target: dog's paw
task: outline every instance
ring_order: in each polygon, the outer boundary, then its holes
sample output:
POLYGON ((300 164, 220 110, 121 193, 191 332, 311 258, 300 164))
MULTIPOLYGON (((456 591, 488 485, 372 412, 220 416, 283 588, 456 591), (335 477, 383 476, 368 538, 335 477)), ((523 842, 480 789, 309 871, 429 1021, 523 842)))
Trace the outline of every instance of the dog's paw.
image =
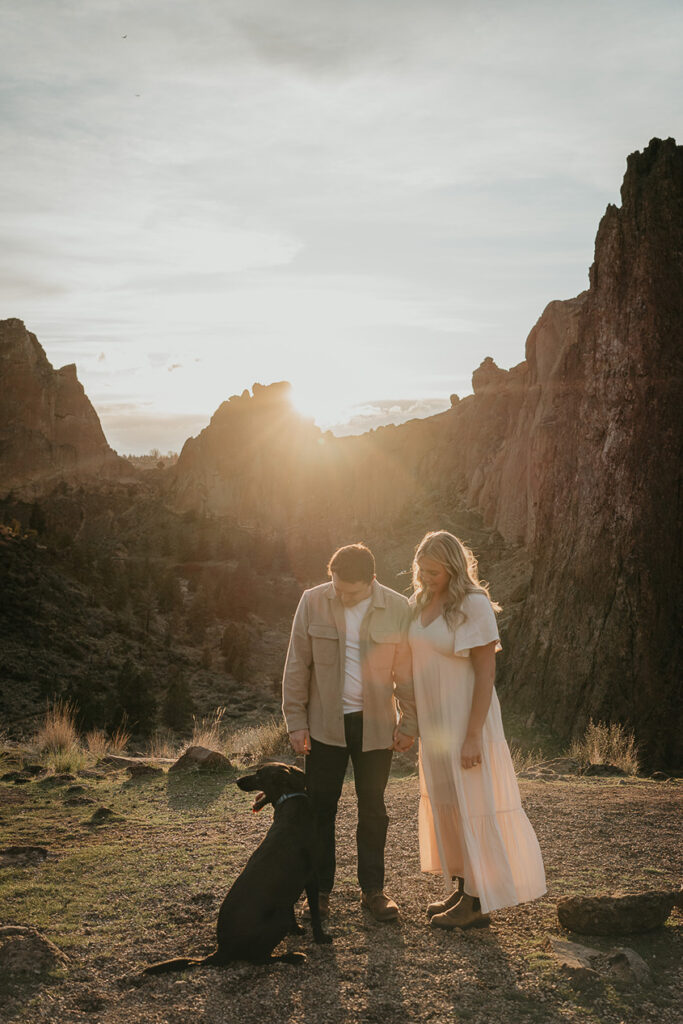
POLYGON ((331 935, 322 932, 314 936, 314 941, 318 944, 333 944, 333 939, 331 935))
POLYGON ((272 960, 278 960, 281 962, 294 965, 301 965, 307 961, 307 958, 305 954, 300 952, 289 952, 272 957, 272 960))

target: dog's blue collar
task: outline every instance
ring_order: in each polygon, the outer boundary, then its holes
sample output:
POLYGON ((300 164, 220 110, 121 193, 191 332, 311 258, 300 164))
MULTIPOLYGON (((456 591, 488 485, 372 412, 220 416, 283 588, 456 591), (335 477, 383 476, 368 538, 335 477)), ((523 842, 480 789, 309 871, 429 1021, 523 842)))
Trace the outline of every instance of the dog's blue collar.
POLYGON ((276 808, 285 801, 291 798, 296 797, 304 797, 308 798, 308 794, 304 792, 294 792, 290 793, 287 793, 280 796, 273 806, 276 808))

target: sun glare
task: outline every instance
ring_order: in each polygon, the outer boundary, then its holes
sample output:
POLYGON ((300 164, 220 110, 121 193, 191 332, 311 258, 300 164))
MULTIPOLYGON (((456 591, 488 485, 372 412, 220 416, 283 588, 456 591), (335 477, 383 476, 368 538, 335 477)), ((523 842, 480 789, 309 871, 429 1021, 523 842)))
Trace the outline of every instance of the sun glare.
POLYGON ((292 405, 302 416, 313 419, 322 430, 326 430, 335 425, 346 423, 352 415, 351 403, 346 397, 342 398, 322 388, 297 386, 292 387, 292 405))

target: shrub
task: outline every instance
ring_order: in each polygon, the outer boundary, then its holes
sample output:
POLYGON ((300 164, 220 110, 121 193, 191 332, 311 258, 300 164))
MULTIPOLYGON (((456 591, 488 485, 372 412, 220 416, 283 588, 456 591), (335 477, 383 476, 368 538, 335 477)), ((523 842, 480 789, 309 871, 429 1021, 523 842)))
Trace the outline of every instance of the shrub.
POLYGON ((181 672, 177 672, 170 682, 163 702, 162 715, 164 724, 173 730, 182 731, 187 729, 193 716, 195 708, 194 703, 187 680, 181 672))
POLYGON ((150 670, 139 670, 129 657, 121 667, 118 673, 115 685, 111 710, 111 719, 120 727, 133 730, 142 736, 150 735, 155 726, 157 706, 153 691, 154 682, 150 670))
POLYGON ((574 740, 569 751, 569 756, 576 758, 582 765, 595 764, 613 764, 629 774, 637 774, 640 766, 637 746, 632 732, 627 732, 620 723, 607 724, 602 722, 594 723, 591 718, 582 738, 574 740))
POLYGON ((221 640, 221 649, 224 659, 225 669, 238 680, 242 679, 248 670, 251 642, 250 630, 247 624, 238 622, 228 622, 224 628, 221 640))

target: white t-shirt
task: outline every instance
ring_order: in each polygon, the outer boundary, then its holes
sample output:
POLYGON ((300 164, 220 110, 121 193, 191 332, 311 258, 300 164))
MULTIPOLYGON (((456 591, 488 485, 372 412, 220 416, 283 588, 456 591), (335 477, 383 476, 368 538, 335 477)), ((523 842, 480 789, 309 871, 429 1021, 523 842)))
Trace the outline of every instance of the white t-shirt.
POLYGON ((343 696, 342 700, 344 714, 355 712, 363 710, 363 698, 362 675, 360 652, 360 627, 363 619, 371 603, 372 595, 352 607, 344 608, 346 636, 345 665, 345 674, 343 696))

